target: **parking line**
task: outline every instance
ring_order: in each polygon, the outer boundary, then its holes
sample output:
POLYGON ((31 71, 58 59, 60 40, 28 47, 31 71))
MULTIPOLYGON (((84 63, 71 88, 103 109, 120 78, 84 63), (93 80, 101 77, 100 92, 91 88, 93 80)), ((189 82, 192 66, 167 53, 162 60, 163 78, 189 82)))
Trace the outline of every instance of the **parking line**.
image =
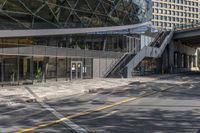
POLYGON ((142 95, 143 96, 133 97, 129 98, 115 103, 101 107, 91 110, 83 112, 81 112, 77 114, 66 117, 64 117, 60 119, 46 123, 34 126, 29 128, 23 129, 19 131, 15 132, 16 133, 23 133, 35 130, 36 129, 37 129, 50 126, 54 124, 55 124, 68 120, 76 118, 82 116, 88 115, 95 112, 101 111, 106 109, 111 108, 115 106, 127 103, 131 101, 137 100, 148 96, 153 95, 157 93, 165 91, 172 88, 173 87, 168 87, 170 88, 167 88, 157 92, 158 91, 153 91, 153 92, 142 95))

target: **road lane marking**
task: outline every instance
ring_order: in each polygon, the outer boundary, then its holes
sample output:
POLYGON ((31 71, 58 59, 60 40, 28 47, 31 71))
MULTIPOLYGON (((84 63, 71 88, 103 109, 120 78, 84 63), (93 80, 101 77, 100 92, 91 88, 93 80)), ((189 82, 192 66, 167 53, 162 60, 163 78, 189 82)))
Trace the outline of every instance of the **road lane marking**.
POLYGON ((137 97, 133 97, 117 102, 116 102, 112 104, 101 107, 91 110, 86 111, 84 112, 80 112, 80 113, 65 117, 64 117, 60 119, 56 120, 46 123, 34 126, 29 128, 23 129, 19 131, 15 132, 16 133, 23 133, 35 130, 36 129, 37 129, 50 126, 54 124, 57 124, 66 120, 74 119, 75 118, 88 115, 92 113, 101 111, 106 109, 111 108, 115 106, 127 103, 131 101, 137 100, 145 97, 153 95, 157 93, 165 91, 174 87, 168 87, 168 88, 158 91, 159 92, 155 91, 151 92, 137 97))
MULTIPOLYGON (((63 118, 64 118, 64 116, 58 112, 53 108, 44 102, 43 101, 43 100, 36 95, 29 87, 25 87, 28 92, 32 95, 41 106, 50 112, 59 120, 63 118)), ((73 122, 68 119, 61 121, 62 123, 66 125, 66 126, 70 128, 70 130, 73 130, 73 132, 80 133, 88 133, 87 131, 73 122)), ((42 124, 42 127, 46 127, 47 126, 46 124, 42 124)), ((52 123, 50 122, 50 124, 54 124, 52 123)))
POLYGON ((73 119, 78 117, 83 116, 90 114, 94 112, 96 112, 110 108, 111 108, 118 105, 129 102, 130 101, 138 99, 135 97, 133 97, 119 102, 117 102, 113 104, 97 108, 96 109, 83 112, 73 115, 66 117, 60 118, 62 119, 57 120, 42 124, 21 130, 14 133, 23 133, 35 130, 41 128, 47 127, 52 125, 55 124, 68 120, 73 119))

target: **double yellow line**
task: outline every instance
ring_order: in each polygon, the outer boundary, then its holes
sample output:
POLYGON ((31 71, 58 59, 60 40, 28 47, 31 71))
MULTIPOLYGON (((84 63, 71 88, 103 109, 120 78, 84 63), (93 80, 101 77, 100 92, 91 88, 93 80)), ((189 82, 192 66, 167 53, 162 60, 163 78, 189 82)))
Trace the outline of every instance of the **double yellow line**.
MULTIPOLYGON (((28 128, 24 129, 23 129, 19 131, 15 132, 16 133, 23 133, 35 130, 41 128, 47 127, 55 124, 63 122, 63 121, 72 119, 82 116, 88 115, 95 112, 101 111, 106 109, 111 108, 115 106, 127 103, 131 101, 132 101, 145 97, 158 93, 158 92, 150 92, 152 93, 145 94, 141 96, 137 97, 133 97, 117 102, 112 104, 97 108, 96 109, 83 112, 81 112, 77 114, 62 118, 63 119, 56 120, 46 123, 45 123, 28 128)), ((172 87, 165 89, 161 91, 158 91, 160 92, 164 91, 171 88, 172 87)))

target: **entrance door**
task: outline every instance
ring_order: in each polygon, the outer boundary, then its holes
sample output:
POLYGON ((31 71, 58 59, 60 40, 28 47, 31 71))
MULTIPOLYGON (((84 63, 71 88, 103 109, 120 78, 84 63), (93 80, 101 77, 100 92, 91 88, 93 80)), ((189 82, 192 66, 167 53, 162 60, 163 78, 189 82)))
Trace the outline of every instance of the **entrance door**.
POLYGON ((72 61, 71 64, 71 79, 82 79, 82 62, 80 61, 72 61))

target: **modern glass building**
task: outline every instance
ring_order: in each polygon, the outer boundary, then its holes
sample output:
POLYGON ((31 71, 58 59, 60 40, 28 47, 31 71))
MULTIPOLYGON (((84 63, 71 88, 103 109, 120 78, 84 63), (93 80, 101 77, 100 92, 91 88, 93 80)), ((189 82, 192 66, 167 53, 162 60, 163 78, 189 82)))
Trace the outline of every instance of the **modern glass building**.
POLYGON ((31 83, 35 81, 60 80, 80 79, 85 78, 103 77, 110 67, 126 53, 129 52, 136 53, 139 49, 140 41, 138 37, 135 33, 145 29, 145 24, 140 24, 144 19, 145 14, 136 1, 132 0, 51 0, 0 0, 0 80, 2 84, 9 83, 15 83, 19 84, 24 83, 31 83))

